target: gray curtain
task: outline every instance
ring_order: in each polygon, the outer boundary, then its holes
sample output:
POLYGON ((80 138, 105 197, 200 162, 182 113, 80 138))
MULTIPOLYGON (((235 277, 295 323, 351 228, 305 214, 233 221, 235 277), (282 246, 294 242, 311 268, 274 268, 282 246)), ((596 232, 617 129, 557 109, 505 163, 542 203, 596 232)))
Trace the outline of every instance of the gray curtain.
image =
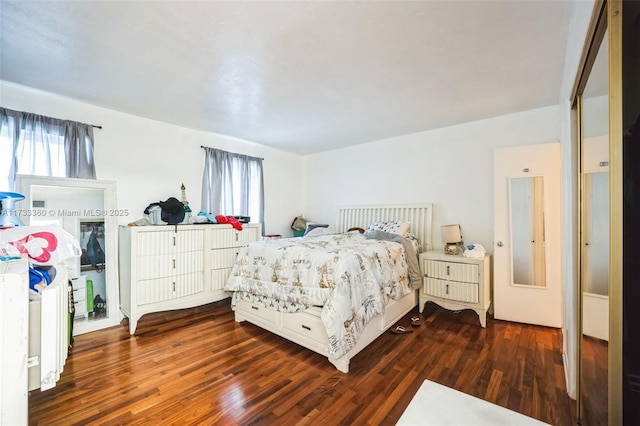
POLYGON ((66 121, 65 134, 64 138, 65 144, 66 170, 66 177, 78 178, 95 179, 96 177, 94 160, 93 139, 93 126, 81 123, 66 121))
POLYGON ((227 216, 250 216, 252 222, 261 223, 263 234, 265 229, 264 218, 264 191, 262 159, 211 148, 205 147, 205 159, 202 189, 202 209, 209 213, 216 215, 221 214, 227 216))
POLYGON ((3 145, 0 149, 3 158, 0 162, 0 170, 2 174, 0 184, 13 191, 16 174, 47 176, 96 179, 93 151, 93 127, 87 124, 53 118, 30 113, 15 111, 0 107, 0 141, 3 145))
POLYGON ((18 145, 20 116, 14 111, 4 109, 0 107, 0 191, 13 191, 14 187, 15 176, 17 171, 17 159, 15 153, 18 145))

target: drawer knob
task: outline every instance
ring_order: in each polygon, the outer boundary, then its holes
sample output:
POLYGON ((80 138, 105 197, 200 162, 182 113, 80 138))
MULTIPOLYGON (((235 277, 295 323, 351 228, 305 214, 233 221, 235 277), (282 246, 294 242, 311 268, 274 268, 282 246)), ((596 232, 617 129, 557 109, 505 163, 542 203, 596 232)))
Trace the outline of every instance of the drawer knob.
POLYGON ((260 309, 256 306, 252 305, 251 308, 255 310, 259 310, 260 309))
POLYGON ((309 330, 307 331, 311 331, 311 327, 304 325, 300 326, 304 329, 309 330))

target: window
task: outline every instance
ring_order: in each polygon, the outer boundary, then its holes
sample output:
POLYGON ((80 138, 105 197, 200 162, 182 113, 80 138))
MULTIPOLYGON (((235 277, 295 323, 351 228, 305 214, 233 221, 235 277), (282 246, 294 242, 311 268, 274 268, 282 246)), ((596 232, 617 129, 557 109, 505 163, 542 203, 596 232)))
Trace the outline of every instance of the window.
POLYGON ((0 108, 0 191, 13 191, 15 176, 19 174, 59 177, 95 178, 95 172, 93 158, 93 135, 92 126, 86 124, 0 108))
POLYGON ((252 222, 260 222, 264 232, 264 199, 262 159, 228 152, 211 148, 205 148, 205 163, 203 176, 202 197, 202 208, 209 213, 216 215, 221 214, 227 216, 250 216, 252 222))

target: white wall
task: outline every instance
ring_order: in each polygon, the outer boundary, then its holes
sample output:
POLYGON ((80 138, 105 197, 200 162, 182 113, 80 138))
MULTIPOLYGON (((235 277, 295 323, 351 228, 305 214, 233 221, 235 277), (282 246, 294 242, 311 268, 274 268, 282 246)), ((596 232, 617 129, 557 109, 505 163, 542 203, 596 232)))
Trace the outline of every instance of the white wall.
POLYGON ((441 224, 460 223, 465 243, 481 243, 489 253, 493 253, 493 149, 499 147, 557 142, 559 138, 558 108, 553 106, 435 130, 387 139, 353 147, 312 155, 305 157, 304 206, 303 214, 310 219, 335 225, 337 207, 343 205, 373 204, 434 203, 434 236, 432 242, 435 248, 443 248, 439 230, 441 224))
POLYGON ((103 129, 94 129, 96 173, 98 179, 117 181, 117 208, 129 209, 130 215, 119 219, 121 225, 141 218, 146 205, 172 197, 181 198, 180 185, 185 183, 187 199, 195 213, 200 210, 204 151, 200 146, 207 146, 264 158, 265 204, 266 233, 281 234, 290 233, 291 220, 301 210, 301 196, 299 180, 303 166, 302 157, 222 135, 185 128, 83 103, 75 100, 2 81, 0 81, 0 105, 6 108, 92 124, 101 125, 103 129))

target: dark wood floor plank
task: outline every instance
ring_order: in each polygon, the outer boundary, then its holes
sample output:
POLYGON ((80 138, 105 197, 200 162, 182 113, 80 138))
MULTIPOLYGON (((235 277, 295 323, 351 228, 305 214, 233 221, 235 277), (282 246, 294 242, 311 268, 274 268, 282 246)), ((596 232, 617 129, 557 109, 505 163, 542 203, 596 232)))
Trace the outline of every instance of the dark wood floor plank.
MULTIPOLYGON (((562 338, 560 330, 487 319, 487 328, 480 327, 476 314, 471 311, 450 312, 428 302, 422 315, 423 323, 407 335, 385 333, 352 360, 349 374, 338 372, 326 358, 250 324, 235 322, 228 300, 191 309, 145 315, 139 322, 137 334, 130 337, 126 320, 120 326, 76 337, 60 381, 56 388, 46 392, 32 391, 29 400, 30 425, 70 424, 183 425, 270 425, 275 424, 298 425, 394 425, 424 380, 431 380, 553 424, 568 425, 575 421, 574 404, 566 394, 562 361, 562 338)), ((593 370, 589 379, 595 383, 606 375, 606 347, 593 345, 587 365, 593 370)), ((594 402, 588 413, 593 418, 606 418, 606 408, 594 402)), ((398 322, 407 327, 416 310, 398 322)))

